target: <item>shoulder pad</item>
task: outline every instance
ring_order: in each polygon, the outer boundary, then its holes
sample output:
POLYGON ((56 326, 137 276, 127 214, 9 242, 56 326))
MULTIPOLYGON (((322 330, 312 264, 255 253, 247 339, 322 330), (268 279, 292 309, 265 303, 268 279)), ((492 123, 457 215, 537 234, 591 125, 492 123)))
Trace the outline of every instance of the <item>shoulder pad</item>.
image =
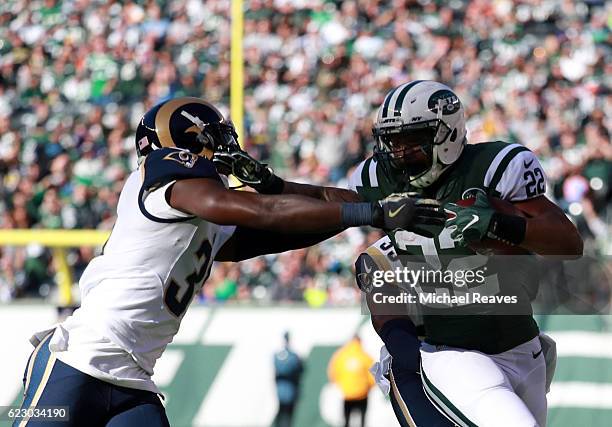
POLYGON ((160 187, 174 180, 188 179, 193 178, 210 178, 222 181, 212 162, 206 158, 197 155, 185 150, 174 148, 162 148, 149 153, 141 166, 142 170, 143 188, 146 191, 150 191, 160 187))

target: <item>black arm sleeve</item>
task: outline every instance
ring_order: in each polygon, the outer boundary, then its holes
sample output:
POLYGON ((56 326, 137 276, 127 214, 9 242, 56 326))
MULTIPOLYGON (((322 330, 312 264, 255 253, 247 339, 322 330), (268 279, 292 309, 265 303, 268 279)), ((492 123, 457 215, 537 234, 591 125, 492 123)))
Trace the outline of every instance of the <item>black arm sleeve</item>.
POLYGON ((234 248, 232 261, 236 262, 262 255, 274 253, 278 253, 308 247, 321 242, 343 231, 343 228, 332 232, 320 233, 290 234, 277 233, 243 227, 238 227, 232 237, 234 248))

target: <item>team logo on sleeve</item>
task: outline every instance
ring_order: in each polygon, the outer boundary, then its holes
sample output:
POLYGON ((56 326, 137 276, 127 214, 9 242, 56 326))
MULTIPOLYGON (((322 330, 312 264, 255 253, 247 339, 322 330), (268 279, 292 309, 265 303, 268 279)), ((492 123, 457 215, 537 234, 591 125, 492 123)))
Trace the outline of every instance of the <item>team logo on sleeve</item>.
POLYGON ((164 157, 164 160, 170 160, 175 161, 179 163, 188 168, 193 168, 196 162, 198 157, 197 155, 184 150, 176 150, 178 151, 173 151, 168 154, 164 157))

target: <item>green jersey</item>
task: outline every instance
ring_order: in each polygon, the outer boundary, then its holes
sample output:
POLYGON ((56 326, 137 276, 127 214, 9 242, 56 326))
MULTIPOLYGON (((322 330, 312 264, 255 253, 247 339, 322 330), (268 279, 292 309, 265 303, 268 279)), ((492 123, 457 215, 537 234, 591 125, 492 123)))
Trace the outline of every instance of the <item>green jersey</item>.
MULTIPOLYGON (((421 269, 423 275, 414 288, 420 295, 419 301, 426 333, 426 342, 437 345, 445 345, 478 350, 491 354, 503 352, 535 337, 539 331, 531 313, 531 300, 533 296, 533 288, 537 286, 537 263, 533 257, 523 256, 509 260, 477 253, 466 247, 457 247, 450 237, 450 230, 444 229, 437 237, 429 238, 403 230, 388 234, 398 254, 412 270, 421 269), (466 270, 480 276, 467 283, 464 276, 466 270), (431 282, 423 283, 425 276, 434 278, 431 282), (512 296, 511 301, 502 298, 512 296), (500 301, 509 302, 505 306, 500 301)), ((445 203, 453 202, 475 196, 479 191, 513 202, 521 201, 540 196, 545 192, 546 183, 541 165, 533 153, 523 146, 496 141, 466 146, 459 159, 430 187, 421 192, 423 196, 433 198, 445 203)), ((379 200, 393 193, 416 190, 408 185, 393 179, 373 157, 359 164, 349 180, 349 187, 369 201, 379 200)))

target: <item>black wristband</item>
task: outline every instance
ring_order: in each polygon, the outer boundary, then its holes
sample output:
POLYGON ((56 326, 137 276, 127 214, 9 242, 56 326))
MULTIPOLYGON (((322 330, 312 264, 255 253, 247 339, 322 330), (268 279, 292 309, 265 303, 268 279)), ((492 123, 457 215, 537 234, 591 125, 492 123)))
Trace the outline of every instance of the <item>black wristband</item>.
POLYGON ((258 193, 263 194, 275 195, 276 194, 282 194, 285 184, 284 180, 272 173, 271 176, 265 183, 250 186, 255 189, 258 193))
POLYGON ((376 210, 374 204, 366 202, 356 203, 342 203, 342 225, 345 227, 349 227, 365 225, 373 225, 376 210))
POLYGON ((510 215, 496 212, 492 217, 488 233, 489 237, 514 245, 519 245, 525 240, 526 226, 526 219, 520 216, 510 215))

